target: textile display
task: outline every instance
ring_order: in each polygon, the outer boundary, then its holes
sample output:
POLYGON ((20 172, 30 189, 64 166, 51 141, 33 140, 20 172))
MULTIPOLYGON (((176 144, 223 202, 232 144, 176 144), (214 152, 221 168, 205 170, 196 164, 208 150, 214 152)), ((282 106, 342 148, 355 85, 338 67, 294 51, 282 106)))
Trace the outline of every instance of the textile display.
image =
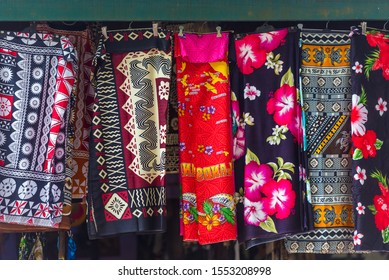
POLYGON ((352 196, 352 179, 351 172, 352 160, 350 152, 351 144, 351 124, 350 120, 351 104, 350 39, 349 34, 343 33, 326 32, 324 33, 302 32, 301 82, 306 121, 307 160, 308 164, 307 176, 310 184, 315 230, 307 234, 296 235, 287 238, 286 247, 290 253, 325 253, 329 254, 354 252, 353 235, 354 230, 352 196))
POLYGON ((183 225, 182 232, 184 241, 196 241, 200 244, 207 244, 235 240, 237 234, 235 217, 233 164, 232 159, 232 124, 231 119, 229 73, 227 58, 229 34, 224 32, 219 36, 215 33, 201 35, 186 33, 182 36, 175 34, 175 55, 177 66, 177 91, 178 97, 180 180, 182 189, 182 202, 181 213, 183 225))
POLYGON ((234 73, 233 90, 236 100, 233 105, 236 128, 234 143, 235 147, 236 169, 236 199, 238 203, 239 241, 245 242, 248 248, 263 243, 281 239, 290 234, 304 232, 311 226, 309 219, 304 178, 305 171, 302 160, 302 149, 303 133, 301 121, 301 106, 299 102, 298 90, 299 56, 299 32, 295 29, 281 29, 276 31, 239 35, 235 39, 235 60, 232 66, 234 73))
POLYGON ((152 28, 140 30, 108 31, 108 39, 101 38, 96 55, 96 84, 90 144, 90 158, 88 183, 88 232, 91 239, 129 232, 156 233, 166 230, 166 192, 164 184, 166 147, 166 112, 170 85, 171 63, 171 42, 170 33, 161 31, 154 37, 152 28))
POLYGON ((68 37, 78 54, 78 72, 73 90, 74 97, 70 122, 69 132, 70 142, 73 145, 68 145, 68 154, 69 182, 66 183, 63 215, 69 215, 74 207, 72 221, 73 225, 79 224, 85 220, 86 214, 86 200, 88 173, 89 149, 89 140, 91 120, 93 113, 93 105, 94 91, 91 81, 92 65, 92 61, 94 53, 94 46, 89 29, 79 30, 62 30, 53 28, 46 24, 38 24, 37 29, 39 32, 62 35, 68 37))
POLYGON ((389 191, 387 177, 389 173, 388 157, 389 149, 388 143, 389 117, 387 110, 387 103, 389 91, 389 42, 388 35, 377 31, 371 31, 364 35, 354 34, 351 39, 352 95, 351 126, 353 148, 352 152, 353 162, 352 170, 353 176, 353 202, 355 222, 355 230, 353 234, 353 241, 357 252, 370 251, 389 251, 389 191))
POLYGON ((65 157, 67 146, 67 131, 69 115, 69 99, 74 82, 77 68, 77 58, 73 46, 67 37, 40 33, 23 33, 3 32, 0 36, 0 163, 0 222, 12 224, 58 228, 62 218, 64 195, 65 171, 65 157))

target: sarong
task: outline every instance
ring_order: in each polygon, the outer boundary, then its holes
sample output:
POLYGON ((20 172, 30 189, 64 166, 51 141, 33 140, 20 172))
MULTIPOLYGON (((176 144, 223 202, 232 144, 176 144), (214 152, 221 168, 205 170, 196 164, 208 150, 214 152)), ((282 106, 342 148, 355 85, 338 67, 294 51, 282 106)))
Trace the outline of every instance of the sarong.
POLYGON ((354 248, 352 236, 354 228, 352 198, 352 181, 351 172, 352 160, 350 152, 351 144, 351 124, 350 120, 351 104, 350 41, 348 34, 336 33, 320 33, 302 32, 301 82, 306 118, 306 132, 308 167, 307 174, 310 184, 315 230, 307 234, 291 236, 287 238, 286 247, 290 253, 324 253, 328 254, 343 253, 354 253, 354 248))
POLYGON ((69 97, 74 83, 77 60, 73 46, 67 37, 59 37, 47 34, 35 33, 15 33, 7 32, 1 34, 0 39, 0 222, 16 224, 57 228, 62 219, 64 196, 65 170, 65 157, 67 146, 67 130, 70 111, 69 97))
POLYGON ((152 29, 130 30, 108 32, 108 40, 101 39, 96 54, 96 85, 90 144, 90 159, 88 181, 88 236, 93 239, 127 232, 154 233, 164 231, 166 226, 166 193, 164 184, 166 143, 166 111, 169 94, 171 63, 171 35, 161 30, 155 38, 152 29))
POLYGON ((234 190, 232 152, 232 129, 230 101, 229 71, 227 60, 227 54, 229 38, 229 33, 222 33, 220 37, 216 34, 187 34, 183 36, 175 35, 175 54, 177 65, 177 84, 178 100, 180 164, 180 179, 182 190, 182 198, 181 213, 183 225, 182 233, 184 241, 198 241, 200 245, 221 242, 236 239, 235 207, 233 198, 234 190))
POLYGON ((67 36, 73 45, 78 55, 78 72, 73 90, 71 102, 72 102, 72 109, 69 127, 69 136, 71 145, 68 145, 68 160, 67 158, 69 180, 65 185, 65 195, 63 215, 71 215, 72 225, 74 226, 84 222, 86 215, 86 201, 89 155, 89 140, 91 120, 93 113, 93 106, 94 90, 91 82, 92 66, 92 59, 95 52, 89 29, 75 31, 55 29, 46 24, 38 24, 36 29, 40 32, 67 36))
POLYGON ((353 241, 357 252, 370 251, 389 251, 389 191, 387 178, 389 171, 388 159, 389 155, 389 114, 387 110, 387 104, 389 97, 389 40, 386 34, 372 31, 364 35, 352 35, 351 42, 352 108, 351 113, 352 151, 353 163, 352 167, 353 179, 353 195, 355 226, 355 230, 353 234, 353 241))
POLYGON ((236 97, 233 104, 236 127, 234 142, 235 146, 236 169, 236 195, 239 225, 239 242, 245 242, 248 248, 263 243, 280 239, 290 234, 303 232, 309 228, 308 213, 309 209, 304 181, 304 168, 302 160, 302 149, 303 131, 301 121, 301 107, 298 94, 299 48, 299 32, 295 30, 281 29, 272 32, 243 35, 237 35, 235 39, 235 61, 232 65, 233 77, 233 93, 236 97))

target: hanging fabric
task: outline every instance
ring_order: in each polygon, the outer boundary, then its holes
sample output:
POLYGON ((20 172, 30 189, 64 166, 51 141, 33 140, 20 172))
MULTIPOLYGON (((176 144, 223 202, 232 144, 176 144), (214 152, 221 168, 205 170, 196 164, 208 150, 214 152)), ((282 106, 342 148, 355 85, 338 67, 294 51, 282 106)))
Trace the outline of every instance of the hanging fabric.
POLYGON ((47 34, 37 33, 23 33, 3 32, 0 37, 0 98, 1 102, 0 115, 0 222, 14 224, 32 226, 41 226, 51 228, 58 228, 62 219, 64 196, 65 168, 65 153, 67 146, 67 129, 70 110, 69 97, 71 93, 77 68, 77 59, 73 46, 66 36, 58 37, 47 34))
POLYGON ((299 30, 286 28, 270 32, 238 35, 235 40, 235 60, 232 66, 232 77, 234 100, 233 104, 235 125, 235 151, 234 156, 236 160, 236 199, 238 203, 239 241, 246 242, 247 248, 263 243, 281 239, 287 235, 304 232, 309 229, 312 223, 309 218, 309 204, 306 198, 306 190, 304 174, 305 170, 302 159, 302 149, 303 133, 301 119, 301 108, 298 94, 299 52, 299 30))
POLYGON ((182 192, 182 208, 181 212, 183 225, 182 233, 184 241, 197 241, 201 244, 208 244, 236 239, 235 207, 233 198, 234 190, 233 179, 232 140, 229 75, 227 59, 229 33, 223 32, 219 36, 215 33, 201 35, 186 33, 182 36, 175 34, 175 54, 177 65, 177 80, 180 154, 180 169, 182 192))
POLYGON ((171 41, 170 34, 159 29, 158 36, 154 37, 152 29, 109 31, 107 40, 102 36, 96 55, 96 86, 91 137, 88 194, 88 232, 91 239, 129 232, 154 233, 164 231, 166 227, 166 191, 164 186, 166 142, 166 112, 170 86, 171 56, 171 41))
POLYGON ((45 242, 46 244, 46 238, 44 233, 24 233, 21 237, 19 245, 18 259, 21 260, 42 260, 45 258, 44 255, 44 247, 46 247, 45 242))
POLYGON ((352 168, 353 178, 353 203, 355 223, 355 230, 353 234, 353 241, 357 252, 372 251, 389 251, 389 190, 387 177, 389 173, 388 160, 389 148, 388 144, 389 118, 387 107, 389 88, 389 42, 388 35, 383 32, 375 31, 367 31, 366 36, 354 34, 351 39, 352 108, 351 113, 352 150, 353 164, 352 168))
POLYGON ((306 117, 306 132, 308 167, 307 174, 310 183, 312 207, 313 206, 315 231, 305 234, 292 236, 287 238, 286 247, 290 253, 324 253, 329 254, 354 252, 353 238, 353 212, 351 187, 352 183, 351 170, 352 161, 350 153, 351 143, 351 125, 350 120, 351 104, 350 39, 347 33, 325 32, 302 32, 301 79, 302 92, 306 117))
POLYGON ((71 215, 72 225, 76 226, 85 221, 86 213, 86 200, 88 171, 89 149, 89 140, 91 120, 93 113, 93 105, 94 91, 91 82, 91 74, 93 73, 92 64, 93 55, 95 51, 94 43, 92 41, 89 29, 79 30, 63 30, 51 28, 48 24, 37 24, 37 31, 47 33, 67 36, 73 45, 78 55, 78 72, 72 94, 72 109, 69 128, 69 143, 67 151, 67 165, 69 177, 67 179, 65 186, 65 195, 63 215, 67 216, 71 215))

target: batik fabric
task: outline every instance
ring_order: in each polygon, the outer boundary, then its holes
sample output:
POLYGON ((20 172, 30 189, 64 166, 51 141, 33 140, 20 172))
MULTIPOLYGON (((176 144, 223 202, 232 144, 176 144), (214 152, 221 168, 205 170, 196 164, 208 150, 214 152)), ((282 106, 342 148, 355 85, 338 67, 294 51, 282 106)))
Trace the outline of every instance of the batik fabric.
POLYGON ((78 58, 78 72, 72 94, 72 109, 69 128, 69 143, 67 153, 68 157, 67 162, 68 166, 68 179, 65 185, 65 195, 63 215, 69 215, 73 212, 72 217, 73 225, 79 224, 85 220, 86 214, 86 200, 88 173, 89 151, 89 140, 91 120, 93 113, 93 106, 94 90, 91 82, 92 66, 92 61, 94 53, 94 46, 89 29, 75 31, 55 29, 46 24, 38 24, 37 30, 41 32, 60 35, 68 37, 77 52, 78 58))
POLYGON ((101 40, 96 53, 96 84, 90 144, 90 158, 88 188, 88 230, 90 238, 99 238, 126 232, 153 233, 164 231, 166 226, 166 193, 164 184, 166 144, 166 112, 170 86, 171 56, 171 39, 169 33, 160 30, 155 37, 152 29, 108 32, 108 38, 101 40))
POLYGON ((222 33, 219 38, 216 33, 199 35, 195 34, 175 35, 175 54, 177 66, 177 89, 178 97, 180 180, 182 191, 181 213, 183 225, 182 233, 184 241, 196 241, 200 244, 207 244, 221 242, 236 239, 235 207, 233 198, 234 190, 232 154, 232 136, 229 75, 227 56, 229 37, 229 33, 222 33))
POLYGON ((329 254, 354 252, 353 238, 353 228, 352 181, 351 172, 352 160, 350 152, 351 144, 351 124, 350 120, 351 104, 350 41, 348 34, 340 33, 320 33, 302 32, 301 86, 304 103, 304 110, 306 117, 306 135, 308 168, 306 173, 310 183, 311 195, 315 230, 307 234, 291 236, 287 239, 286 246, 290 253, 324 253, 329 254))
POLYGON ((247 248, 263 243, 280 239, 289 234, 304 232, 309 226, 307 211, 306 188, 304 182, 304 167, 302 163, 302 147, 303 133, 301 121, 301 106, 298 94, 298 77, 299 63, 297 54, 299 53, 299 32, 295 30, 281 29, 275 31, 242 35, 237 35, 235 39, 235 61, 232 65, 233 77, 233 104, 236 127, 234 142, 235 148, 234 156, 236 160, 236 200, 238 204, 239 236, 239 242, 246 242, 247 248))
POLYGON ((77 59, 73 46, 68 38, 63 36, 59 37, 47 34, 35 33, 8 33, 0 35, 0 190, 0 222, 13 224, 39 226, 54 228, 58 227, 62 219, 64 196, 65 170, 65 157, 67 146, 67 129, 70 110, 69 98, 74 84, 77 59))
POLYGON ((389 153, 388 139, 389 123, 389 116, 387 110, 387 106, 389 90, 389 35, 376 31, 371 31, 364 35, 353 35, 351 39, 351 63, 352 85, 352 107, 351 114, 352 150, 353 164, 352 168, 353 178, 353 196, 355 224, 355 230, 353 234, 354 245, 357 252, 372 251, 389 251, 389 191, 387 177, 389 173, 388 159, 389 153))

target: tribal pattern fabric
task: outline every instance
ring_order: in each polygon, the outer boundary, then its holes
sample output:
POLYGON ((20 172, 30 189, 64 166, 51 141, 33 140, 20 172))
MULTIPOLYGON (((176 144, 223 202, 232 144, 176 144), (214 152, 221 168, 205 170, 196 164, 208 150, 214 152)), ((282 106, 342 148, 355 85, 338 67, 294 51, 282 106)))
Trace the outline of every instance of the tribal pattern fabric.
POLYGON ((196 241, 200 244, 209 244, 236 239, 236 233, 235 208, 233 196, 234 192, 232 150, 232 134, 230 100, 229 72, 227 58, 229 34, 223 32, 220 38, 216 34, 187 34, 183 36, 175 35, 175 54, 177 65, 177 83, 178 103, 180 163, 180 181, 182 188, 181 216, 183 224, 182 233, 184 241, 196 241))
POLYGON ((67 146, 67 129, 70 110, 70 95, 74 84, 77 67, 77 58, 73 46, 66 36, 57 37, 49 34, 35 33, 14 33, 8 32, 1 34, 0 39, 0 222, 24 225, 41 226, 53 228, 58 227, 62 219, 64 196, 65 168, 65 157, 67 146))
POLYGON ((179 173, 179 147, 178 124, 178 104, 176 74, 176 66, 175 59, 173 56, 172 61, 172 67, 171 82, 170 86, 168 108, 167 113, 166 150, 166 173, 178 175, 179 173))
POLYGON ((389 151, 388 133, 389 129, 389 115, 387 111, 387 107, 389 88, 389 38, 388 34, 376 31, 370 31, 365 35, 354 34, 351 39, 352 100, 351 121, 351 131, 353 166, 352 164, 353 183, 352 187, 353 193, 353 203, 355 222, 355 230, 353 234, 354 245, 357 252, 374 251, 389 251, 389 190, 387 177, 389 173, 388 161, 389 151))
POLYGON ((290 253, 330 253, 354 253, 353 236, 354 223, 353 218, 352 191, 351 187, 352 183, 351 171, 352 159, 350 154, 351 142, 351 124, 350 120, 351 104, 350 37, 344 33, 318 33, 302 32, 302 59, 301 71, 302 91, 306 121, 306 132, 308 167, 307 174, 310 184, 315 230, 309 233, 288 237, 286 247, 290 253))
POLYGON ((69 135, 70 138, 67 152, 69 165, 68 167, 69 179, 66 183, 64 206, 63 215, 69 215, 73 207, 75 210, 72 216, 72 220, 78 223, 82 222, 85 218, 86 214, 83 206, 86 199, 88 174, 89 152, 89 139, 91 123, 93 112, 94 89, 91 83, 91 75, 93 71, 92 65, 92 61, 94 53, 94 46, 88 29, 77 31, 61 30, 52 28, 46 24, 37 24, 37 30, 44 33, 57 34, 63 36, 67 36, 72 43, 78 55, 78 72, 73 90, 72 109, 70 120, 69 135), (77 211, 78 207, 84 211, 77 211))
POLYGON ((166 191, 164 186, 166 147, 166 112, 170 86, 171 64, 171 43, 170 32, 159 31, 158 36, 154 36, 152 30, 132 30, 117 32, 109 32, 106 40, 102 38, 98 47, 96 57, 96 86, 91 133, 88 195, 88 231, 91 239, 129 232, 160 232, 166 229, 166 191))
POLYGON ((231 67, 234 74, 233 82, 233 92, 236 97, 233 98, 234 120, 236 124, 234 155, 236 162, 236 195, 238 215, 239 242, 245 242, 248 248, 259 244, 281 239, 287 235, 304 232, 310 227, 308 203, 306 199, 306 187, 304 183, 304 166, 302 160, 302 145, 303 135, 301 113, 301 106, 297 88, 299 63, 296 55, 299 51, 299 32, 293 29, 281 29, 275 31, 242 35, 237 35, 235 39, 235 60, 231 67))

